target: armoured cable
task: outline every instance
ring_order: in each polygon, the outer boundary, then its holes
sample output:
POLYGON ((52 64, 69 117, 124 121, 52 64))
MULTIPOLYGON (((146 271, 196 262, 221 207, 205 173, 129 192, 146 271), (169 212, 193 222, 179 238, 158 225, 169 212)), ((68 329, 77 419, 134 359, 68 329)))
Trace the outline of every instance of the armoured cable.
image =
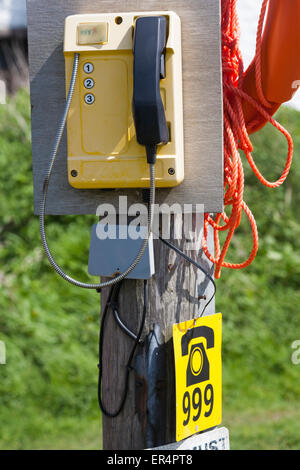
POLYGON ((153 214, 153 210, 155 202, 155 164, 149 164, 150 180, 150 193, 147 225, 148 229, 145 237, 143 240, 142 245, 135 259, 125 271, 112 279, 101 283, 85 283, 77 280, 66 274, 60 266, 56 263, 48 246, 45 227, 45 216, 47 200, 48 189, 54 165, 65 127, 68 114, 74 93, 78 72, 79 58, 79 54, 75 52, 74 58, 72 74, 66 103, 62 118, 58 129, 50 159, 49 165, 42 189, 42 197, 40 205, 40 232, 43 248, 48 259, 53 269, 65 280, 71 284, 81 288, 100 290, 106 287, 112 286, 127 277, 129 273, 133 271, 142 258, 147 247, 152 228, 153 214))

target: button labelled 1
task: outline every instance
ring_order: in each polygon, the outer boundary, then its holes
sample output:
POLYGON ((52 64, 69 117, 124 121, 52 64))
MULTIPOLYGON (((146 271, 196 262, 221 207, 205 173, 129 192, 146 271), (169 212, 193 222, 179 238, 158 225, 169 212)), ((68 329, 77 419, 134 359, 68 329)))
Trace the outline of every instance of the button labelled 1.
POLYGON ((88 62, 84 64, 83 69, 85 73, 89 74, 93 72, 94 68, 93 64, 89 62, 88 62))
POLYGON ((89 105, 93 104, 95 100, 95 96, 93 94, 89 93, 90 94, 86 94, 84 98, 85 99, 85 103, 89 105))

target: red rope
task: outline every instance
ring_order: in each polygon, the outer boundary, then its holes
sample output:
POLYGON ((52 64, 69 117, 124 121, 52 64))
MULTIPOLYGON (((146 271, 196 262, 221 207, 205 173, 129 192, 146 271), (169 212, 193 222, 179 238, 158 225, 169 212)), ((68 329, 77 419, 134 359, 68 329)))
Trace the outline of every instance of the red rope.
POLYGON ((244 191, 244 172, 239 150, 244 152, 251 168, 261 183, 271 188, 276 188, 284 182, 289 172, 292 161, 293 151, 293 143, 290 135, 268 112, 269 104, 263 93, 261 75, 261 50, 263 26, 269 0, 263 0, 257 31, 257 39, 255 60, 256 74, 256 83, 257 91, 260 102, 258 102, 244 92, 242 88, 244 72, 243 62, 239 46, 239 26, 236 8, 236 0, 221 0, 222 12, 222 56, 223 78, 224 115, 224 206, 231 209, 229 217, 225 212, 218 214, 213 218, 209 214, 205 214, 204 219, 203 251, 211 262, 215 264, 215 277, 219 278, 222 267, 237 269, 241 269, 250 265, 255 258, 258 248, 258 233, 256 223, 253 215, 243 199, 244 191), (253 148, 248 135, 243 113, 242 100, 246 100, 277 129, 286 137, 288 145, 288 151, 286 165, 280 178, 274 182, 270 182, 262 176, 251 155, 253 148), (253 238, 252 250, 247 260, 239 264, 224 261, 235 230, 239 227, 242 213, 246 214, 250 224, 253 238), (208 251, 207 240, 209 225, 214 231, 215 256, 208 251), (219 232, 228 232, 224 245, 220 248, 219 232))

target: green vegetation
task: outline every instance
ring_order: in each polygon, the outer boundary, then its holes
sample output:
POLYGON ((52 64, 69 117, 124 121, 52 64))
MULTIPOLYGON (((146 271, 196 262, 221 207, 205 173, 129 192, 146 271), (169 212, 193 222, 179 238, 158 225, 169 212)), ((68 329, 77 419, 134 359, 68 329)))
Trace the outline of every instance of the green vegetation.
MULTIPOLYGON (((30 133, 30 108, 28 92, 22 91, 9 105, 0 107, 0 172, 2 192, 0 203, 1 220, 0 225, 1 260, 0 339, 5 342, 7 351, 7 364, 0 367, 0 395, 1 399, 0 418, 0 448, 56 447, 62 441, 68 447, 100 446, 99 417, 96 392, 97 376, 97 346, 100 302, 97 294, 78 289, 60 281, 51 271, 47 262, 42 255, 39 237, 39 220, 33 213, 33 200, 30 133), (68 443, 64 442, 64 435, 68 435, 68 443), (91 433, 88 440, 86 433, 91 433)), ((56 257, 70 270, 83 279, 88 278, 84 268, 87 264, 91 221, 89 217, 56 217, 51 220, 48 232, 54 242, 56 257)))
MULTIPOLYGON (((0 367, 0 449, 83 449, 100 448, 101 430, 96 394, 99 309, 99 299, 96 294, 77 289, 63 282, 52 272, 43 256, 40 243, 38 218, 33 215, 33 201, 30 135, 30 109, 28 93, 22 90, 8 105, 0 107, 0 174, 1 186, 0 213, 0 280, 1 284, 0 307, 0 340, 5 342, 7 350, 7 364, 0 367)), ((297 190, 300 173, 300 114, 284 107, 278 114, 278 118, 291 132, 294 138, 295 156, 291 174, 283 188, 270 190, 258 183, 245 162, 246 182, 245 199, 256 218, 260 235, 259 253, 253 265, 244 271, 223 271, 221 280, 217 281, 217 310, 224 314, 223 342, 224 424, 229 427, 232 449, 296 449, 300 447, 300 380, 300 367, 291 363, 291 343, 300 338, 299 292, 300 272, 300 194, 297 190)), ((48 230, 56 256, 66 269, 87 280, 88 241, 93 217, 52 217, 48 230)), ((269 125, 252 139, 255 147, 254 156, 264 174, 270 179, 277 177, 283 167, 286 150, 284 139, 269 125)), ((232 260, 246 258, 251 246, 248 224, 244 220, 229 255, 232 260)))
MULTIPOLYGON (((293 341, 300 339, 300 317, 299 313, 300 295, 299 287, 300 281, 300 194, 298 190, 298 183, 300 175, 300 114, 296 111, 283 107, 276 117, 293 135, 295 149, 293 166, 289 177, 284 186, 271 190, 259 183, 245 161, 246 188, 245 199, 256 218, 260 237, 260 243, 257 257, 252 265, 244 271, 224 271, 218 284, 217 307, 224 315, 223 369, 224 387, 224 421, 230 429, 232 447, 242 449, 250 448, 281 449, 300 447, 299 407, 300 389, 300 365, 294 365, 291 360, 293 341)), ((254 158, 263 174, 272 181, 278 178, 284 165, 287 148, 285 139, 268 124, 263 130, 252 138, 254 149, 254 158)), ((252 246, 248 222, 244 220, 238 235, 234 240, 230 258, 234 261, 246 259, 252 246)))

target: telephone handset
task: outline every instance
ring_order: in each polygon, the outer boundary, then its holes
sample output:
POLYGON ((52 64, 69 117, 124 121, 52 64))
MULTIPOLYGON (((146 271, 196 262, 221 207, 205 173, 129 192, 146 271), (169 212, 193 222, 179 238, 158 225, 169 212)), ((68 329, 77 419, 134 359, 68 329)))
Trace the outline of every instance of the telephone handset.
POLYGON ((155 154, 157 145, 162 144, 166 144, 169 140, 169 132, 164 107, 161 96, 160 89, 160 80, 166 77, 165 66, 165 52, 167 37, 167 22, 165 16, 157 16, 155 17, 141 17, 136 20, 134 34, 134 45, 133 49, 134 59, 133 86, 133 114, 136 132, 136 137, 139 144, 146 146, 148 162, 153 160, 155 154))
POLYGON ((182 356, 187 356, 190 342, 194 339, 199 339, 203 337, 206 341, 206 349, 203 343, 204 342, 192 343, 190 351, 186 376, 187 383, 187 387, 210 379, 210 367, 207 355, 206 350, 214 347, 214 331, 212 328, 205 326, 200 326, 187 331, 183 336, 181 342, 181 350, 182 356))

